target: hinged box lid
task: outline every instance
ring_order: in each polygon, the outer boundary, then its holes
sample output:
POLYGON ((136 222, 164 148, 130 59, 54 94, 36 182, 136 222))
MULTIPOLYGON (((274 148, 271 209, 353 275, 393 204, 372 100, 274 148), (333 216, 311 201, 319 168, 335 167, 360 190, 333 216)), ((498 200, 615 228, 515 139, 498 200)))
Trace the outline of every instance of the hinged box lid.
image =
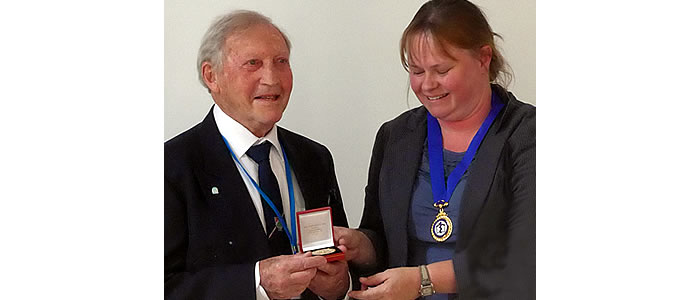
POLYGON ((298 241, 301 252, 311 251, 324 248, 334 247, 334 238, 332 216, 330 207, 324 207, 315 209, 297 212, 298 241))

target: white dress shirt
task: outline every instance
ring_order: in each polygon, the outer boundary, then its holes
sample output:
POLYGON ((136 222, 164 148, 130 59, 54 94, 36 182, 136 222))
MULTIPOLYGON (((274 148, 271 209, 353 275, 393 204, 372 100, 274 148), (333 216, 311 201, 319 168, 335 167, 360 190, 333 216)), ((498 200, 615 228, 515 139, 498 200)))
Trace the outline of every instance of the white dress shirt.
MULTIPOLYGON (((248 173, 257 183, 258 177, 258 164, 251 158, 246 153, 250 147, 261 144, 268 140, 272 145, 270 152, 270 162, 271 168, 277 179, 279 186, 285 219, 289 230, 291 230, 291 223, 296 217, 294 213, 290 213, 290 198, 287 184, 287 180, 283 155, 281 145, 278 138, 276 124, 265 136, 258 138, 242 125, 227 115, 215 104, 213 111, 216 124, 220 132, 226 139, 234 154, 248 173)), ((236 166, 246 186, 256 210, 258 214, 259 220, 265 229, 265 224, 263 206, 263 200, 258 191, 243 170, 240 165, 236 163, 236 166)), ((305 203, 296 179, 292 171, 292 179, 295 201, 295 211, 301 211, 305 210, 305 203)), ((265 300, 269 299, 264 289, 260 284, 259 261, 255 266, 255 282, 257 299, 261 300, 265 300)))

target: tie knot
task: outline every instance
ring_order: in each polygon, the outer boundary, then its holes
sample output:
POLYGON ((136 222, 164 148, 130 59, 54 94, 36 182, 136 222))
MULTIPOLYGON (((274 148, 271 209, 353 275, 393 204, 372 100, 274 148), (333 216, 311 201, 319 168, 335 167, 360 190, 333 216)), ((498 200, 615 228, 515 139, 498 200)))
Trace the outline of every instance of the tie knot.
POLYGON ((246 153, 248 156, 252 158, 255 162, 259 164, 262 162, 267 161, 269 160, 269 156, 270 148, 272 145, 269 141, 265 141, 264 143, 251 147, 246 153))

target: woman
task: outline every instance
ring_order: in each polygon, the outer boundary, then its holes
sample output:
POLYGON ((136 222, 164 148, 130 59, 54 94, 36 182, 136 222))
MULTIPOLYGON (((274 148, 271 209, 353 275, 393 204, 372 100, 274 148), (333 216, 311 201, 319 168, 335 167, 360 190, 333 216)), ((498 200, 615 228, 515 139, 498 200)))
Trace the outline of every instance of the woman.
POLYGON ((413 299, 424 295, 428 299, 534 299, 535 283, 535 108, 518 100, 498 83, 504 75, 505 62, 494 45, 494 34, 480 9, 466 0, 432 0, 422 6, 404 32, 400 43, 402 63, 409 73, 411 87, 423 106, 408 111, 381 126, 376 138, 371 160, 363 215, 359 229, 335 228, 336 241, 353 268, 353 274, 361 276, 362 290, 351 292, 349 296, 360 299, 413 299))

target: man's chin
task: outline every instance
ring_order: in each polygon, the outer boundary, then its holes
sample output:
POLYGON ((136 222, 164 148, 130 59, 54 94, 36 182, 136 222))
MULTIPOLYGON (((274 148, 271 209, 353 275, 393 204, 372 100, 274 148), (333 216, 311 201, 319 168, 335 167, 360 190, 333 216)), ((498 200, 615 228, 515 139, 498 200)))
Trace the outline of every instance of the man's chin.
POLYGON ((270 128, 272 128, 276 123, 280 121, 282 117, 282 113, 273 113, 269 114, 266 114, 259 119, 261 121, 260 123, 265 125, 270 128))

